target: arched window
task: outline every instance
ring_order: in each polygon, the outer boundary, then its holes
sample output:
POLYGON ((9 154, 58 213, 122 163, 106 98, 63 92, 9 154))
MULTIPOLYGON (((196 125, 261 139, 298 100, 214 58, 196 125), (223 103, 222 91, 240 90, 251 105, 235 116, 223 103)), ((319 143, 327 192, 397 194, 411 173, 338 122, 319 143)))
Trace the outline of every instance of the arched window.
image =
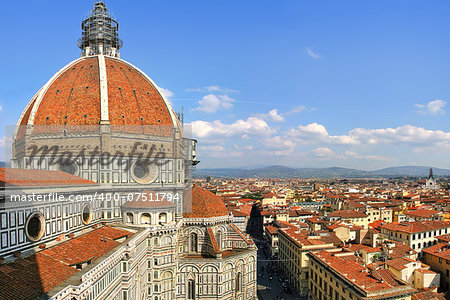
POLYGON ((134 224, 134 218, 133 213, 129 212, 127 213, 126 214, 126 223, 130 224, 134 224))
POLYGON ((236 290, 237 292, 241 292, 242 288, 242 277, 241 272, 238 272, 236 276, 236 290))
POLYGON ((216 240, 217 240, 217 244, 220 250, 221 249, 223 248, 222 244, 223 238, 223 234, 221 230, 220 229, 217 233, 216 240))
POLYGON ((188 280, 187 293, 187 299, 192 300, 196 299, 195 298, 195 281, 191 279, 192 280, 188 280))
POLYGON ((165 213, 160 213, 159 216, 159 224, 161 225, 167 223, 167 214, 165 213))
POLYGON ((198 252, 198 237, 197 233, 194 232, 190 234, 190 251, 193 252, 198 252))
POLYGON ((148 213, 143 213, 141 216, 141 224, 151 224, 151 215, 148 213))
POLYGON ((232 290, 232 270, 233 268, 231 264, 226 264, 223 271, 223 277, 224 287, 225 291, 232 290))

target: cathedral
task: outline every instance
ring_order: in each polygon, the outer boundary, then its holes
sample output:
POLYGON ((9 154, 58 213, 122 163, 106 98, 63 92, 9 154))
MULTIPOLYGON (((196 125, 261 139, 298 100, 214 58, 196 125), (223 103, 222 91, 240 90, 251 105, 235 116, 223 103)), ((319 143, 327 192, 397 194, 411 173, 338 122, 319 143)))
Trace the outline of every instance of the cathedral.
POLYGON ((256 299, 256 246, 250 237, 233 224, 233 218, 220 198, 208 191, 192 185, 191 172, 197 163, 196 142, 184 128, 181 116, 175 112, 159 87, 142 71, 119 56, 122 43, 118 36, 119 24, 110 15, 103 1, 97 1, 91 13, 82 23, 82 36, 78 42, 82 55, 59 70, 31 99, 19 118, 12 140, 11 168, 0 168, 0 299, 151 299, 158 300, 181 299, 256 299))
POLYGON ((433 169, 431 167, 429 170, 429 174, 428 178, 425 182, 424 188, 431 190, 439 190, 440 188, 440 186, 437 181, 434 177, 433 173, 433 169))

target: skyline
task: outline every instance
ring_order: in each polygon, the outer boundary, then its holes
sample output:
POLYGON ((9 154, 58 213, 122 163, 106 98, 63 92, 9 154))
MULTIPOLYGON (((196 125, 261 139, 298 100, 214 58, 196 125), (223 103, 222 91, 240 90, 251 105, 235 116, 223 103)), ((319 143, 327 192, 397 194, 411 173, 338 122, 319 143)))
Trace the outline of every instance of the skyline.
MULTIPOLYGON (((382 2, 363 4, 353 1, 344 5, 326 1, 326 5, 289 1, 278 3, 267 1, 253 1, 242 3, 235 1, 224 3, 205 1, 190 3, 175 1, 168 3, 136 1, 131 2, 105 1, 110 10, 120 23, 119 36, 125 43, 120 55, 147 73, 163 90, 178 113, 184 107, 185 122, 192 125, 194 135, 199 141, 198 157, 202 161, 199 168, 232 167, 279 164, 295 167, 328 167, 337 166, 369 170, 402 165, 426 165, 450 169, 450 127, 447 114, 449 89, 445 83, 449 75, 450 25, 444 14, 450 5, 443 1, 424 3, 417 1, 382 2), (155 12, 148 18, 148 11, 155 12)), ((16 3, 5 3, 0 20, 8 46, 2 49, 2 65, 7 72, 1 72, 0 111, 0 127, 14 125, 30 99, 49 78, 68 62, 79 57, 76 41, 81 35, 78 22, 88 14, 92 1, 72 1, 66 6, 57 6, 51 1, 30 2, 26 6, 16 3), (23 17, 21 23, 10 26, 16 16, 7 11, 20 11, 23 17)))

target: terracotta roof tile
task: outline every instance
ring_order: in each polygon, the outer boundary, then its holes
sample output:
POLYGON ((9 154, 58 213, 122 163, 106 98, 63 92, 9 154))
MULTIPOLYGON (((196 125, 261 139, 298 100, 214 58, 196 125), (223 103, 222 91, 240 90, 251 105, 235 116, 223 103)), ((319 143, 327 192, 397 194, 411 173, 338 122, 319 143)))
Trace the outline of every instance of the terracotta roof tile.
POLYGON ((382 291, 387 295, 397 292, 397 287, 403 287, 405 288, 403 292, 413 292, 414 290, 404 283, 398 280, 387 270, 376 270, 370 271, 359 258, 352 254, 339 255, 325 250, 320 252, 310 253, 310 255, 323 262, 336 272, 340 274, 352 283, 359 287, 361 289, 368 293, 378 292, 382 291))
POLYGON ((23 187, 32 186, 62 186, 85 185, 89 185, 96 184, 95 182, 81 178, 77 176, 69 174, 65 172, 60 171, 38 170, 19 169, 5 168, 0 168, 0 187, 11 186, 19 186, 23 187))
POLYGON ((339 211, 334 211, 328 214, 331 217, 351 218, 363 218, 368 216, 364 213, 360 211, 352 210, 337 210, 339 211))
POLYGON ((192 211, 184 213, 184 217, 189 218, 206 218, 224 216, 228 216, 229 214, 227 209, 224 203, 221 198, 217 196, 213 193, 207 190, 197 187, 192 187, 192 211))
POLYGON ((400 223, 398 222, 394 222, 386 224, 381 227, 383 229, 387 229, 393 231, 409 233, 425 232, 429 231, 442 229, 446 228, 450 228, 450 223, 442 221, 417 221, 413 222, 404 222, 400 223))
MULTIPOLYGON (((101 117, 100 77, 98 56, 92 56, 83 58, 61 72, 47 88, 36 95, 29 106, 23 114, 20 125, 29 124, 31 111, 36 109, 33 125, 33 133, 44 133, 61 132, 63 127, 71 131, 98 131, 101 117), (35 99, 42 94, 42 100, 38 103, 35 99)), ((171 108, 166 104, 157 87, 151 82, 138 70, 120 59, 105 57, 107 83, 109 119, 112 131, 122 131, 159 135, 167 135, 172 134, 172 126, 178 124, 173 124, 171 114, 171 108)), ((18 130, 18 139, 24 136, 24 128, 18 130)))
POLYGON ((41 251, 31 256, 0 266, 0 299, 13 299, 17 300, 26 299, 33 299, 49 291, 69 278, 80 270, 70 266, 90 259, 94 260, 110 251, 120 243, 114 240, 122 237, 132 235, 132 233, 127 231, 105 226, 50 248, 41 251))

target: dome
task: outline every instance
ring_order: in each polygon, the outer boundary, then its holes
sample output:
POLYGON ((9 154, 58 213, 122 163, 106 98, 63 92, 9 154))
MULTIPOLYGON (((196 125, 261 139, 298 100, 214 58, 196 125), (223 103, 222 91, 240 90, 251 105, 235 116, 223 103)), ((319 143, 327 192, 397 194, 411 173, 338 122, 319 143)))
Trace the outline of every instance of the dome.
POLYGON ((224 203, 221 198, 217 196, 213 193, 209 191, 195 186, 192 189, 192 212, 182 214, 187 218, 207 218, 225 216, 229 215, 228 211, 224 203))
POLYGON ((65 126, 72 128, 81 127, 84 132, 91 126, 96 132, 99 125, 106 124, 111 126, 111 131, 122 131, 126 128, 134 128, 145 132, 142 128, 154 126, 171 128, 180 126, 178 119, 166 98, 158 87, 147 75, 131 64, 117 57, 98 55, 82 57, 68 64, 53 76, 38 92, 29 103, 23 112, 17 125, 32 125, 34 133, 39 133, 39 129, 47 131, 52 127, 65 126))

